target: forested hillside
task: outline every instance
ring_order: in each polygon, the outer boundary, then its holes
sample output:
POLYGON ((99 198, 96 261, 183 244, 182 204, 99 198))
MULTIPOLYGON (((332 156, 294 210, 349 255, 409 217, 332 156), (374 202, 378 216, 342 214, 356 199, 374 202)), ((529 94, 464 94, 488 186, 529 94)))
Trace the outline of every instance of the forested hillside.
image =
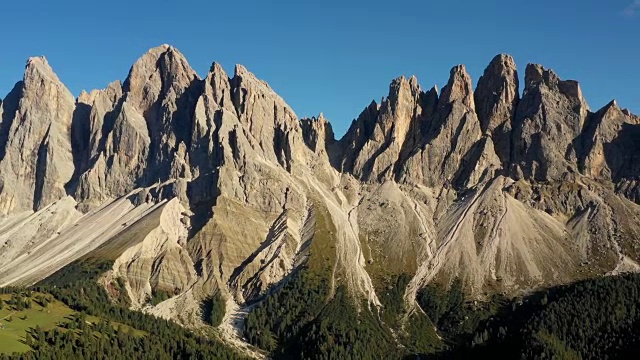
MULTIPOLYGON (((511 359, 628 359, 640 357, 640 275, 631 274, 599 278, 537 292, 527 296, 510 299, 496 295, 488 302, 466 301, 462 282, 456 279, 448 290, 438 286, 428 286, 420 291, 417 300, 425 314, 414 315, 403 324, 387 321, 385 325, 397 325, 394 335, 380 325, 387 319, 399 318, 397 313, 388 314, 394 303, 389 301, 386 313, 364 308, 359 313, 340 288, 331 301, 323 302, 326 297, 321 286, 314 288, 306 286, 310 281, 303 275, 297 276, 274 295, 269 297, 251 313, 246 324, 245 333, 250 342, 273 353, 279 358, 341 359, 413 358, 421 354, 444 359, 492 356, 511 359), (434 323, 442 340, 438 339, 433 332, 434 323)), ((401 305, 402 297, 392 298, 396 305, 401 305)))
MULTIPOLYGON (((495 296, 492 302, 474 305, 469 303, 462 305, 456 301, 442 301, 443 297, 433 296, 433 289, 423 291, 419 300, 421 305, 430 316, 438 317, 437 323, 450 344, 448 349, 439 353, 438 357, 443 359, 456 358, 470 358, 551 359, 637 359, 640 355, 640 275, 636 274, 603 277, 540 291, 525 297, 508 300, 495 296), (450 306, 442 303, 458 305, 450 306)), ((448 300, 457 299, 456 291, 451 291, 448 300)))
MULTIPOLYGON (((466 301, 464 283, 457 278, 448 288, 433 284, 420 290, 416 299, 421 309, 407 314, 400 289, 406 288, 407 278, 401 275, 382 299, 384 306, 382 311, 356 301, 340 286, 331 294, 330 286, 305 268, 257 304, 245 323, 244 334, 249 342, 271 353, 274 359, 346 359, 479 358, 530 359, 637 359, 640 351, 640 274, 603 277, 539 291, 526 296, 509 299, 496 295, 486 302, 466 301)), ((45 330, 38 324, 28 330, 23 343, 32 349, 28 352, 0 355, 0 359, 67 359, 80 358, 113 359, 241 359, 241 355, 222 344, 213 336, 198 335, 172 322, 127 309, 126 301, 112 298, 94 280, 109 264, 101 263, 77 262, 30 289, 4 288, 0 310, 24 311, 32 307, 53 310, 59 301, 74 311, 52 328, 45 330)), ((220 299, 207 299, 203 305, 205 320, 214 326, 220 322, 220 299)))
MULTIPOLYGON (((23 304, 30 298, 26 295, 32 291, 51 296, 65 304, 76 312, 45 332, 39 325, 30 329, 24 339, 24 343, 33 349, 30 352, 0 355, 0 359, 155 359, 240 359, 245 358, 212 336, 199 335, 171 321, 161 319, 140 312, 127 309, 127 302, 123 297, 115 301, 97 282, 97 277, 111 264, 103 262, 85 262, 73 263, 30 289, 1 289, 5 292, 17 294, 23 304), (87 321, 87 315, 100 320, 93 323, 87 321)), ((23 306, 9 302, 3 306, 23 306)))

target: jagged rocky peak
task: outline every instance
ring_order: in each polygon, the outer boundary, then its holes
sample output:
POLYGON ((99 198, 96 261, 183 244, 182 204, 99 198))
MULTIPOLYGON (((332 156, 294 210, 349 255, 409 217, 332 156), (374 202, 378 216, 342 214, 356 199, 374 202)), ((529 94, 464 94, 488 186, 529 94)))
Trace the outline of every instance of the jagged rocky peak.
POLYGON ((25 83, 27 83, 31 80, 40 80, 59 83, 60 81, 47 61, 46 57, 42 56, 32 57, 27 60, 24 76, 25 83))
POLYGON ((606 120, 612 120, 621 117, 629 116, 629 114, 625 114, 623 110, 619 106, 616 100, 613 99, 603 107, 595 113, 593 114, 598 116, 594 118, 600 121, 590 121, 590 125, 592 124, 600 126, 607 125, 608 121, 606 120))
POLYGON ((212 65, 208 75, 205 80, 206 84, 204 92, 212 97, 210 98, 220 107, 235 113, 236 111, 232 101, 230 78, 220 64, 214 62, 212 65))
POLYGON ((476 109, 483 131, 491 133, 497 128, 510 121, 513 117, 519 97, 519 81, 515 61, 510 55, 500 54, 493 58, 489 65, 485 70, 483 75, 479 79, 475 94, 476 109))
POLYGON ((189 87, 194 80, 198 79, 196 72, 191 68, 186 59, 178 50, 171 46, 165 44, 151 49, 134 63, 124 84, 124 88, 128 95, 127 100, 141 112, 147 111, 160 97, 160 95, 177 97, 189 87))
POLYGON ((542 64, 529 63, 526 68, 525 75, 525 91, 538 86, 543 85, 552 89, 557 88, 560 90, 568 90, 565 95, 573 97, 581 96, 577 80, 562 80, 553 70, 545 68, 542 64))
POLYGON ((409 134, 411 126, 415 125, 415 121, 421 114, 421 105, 422 92, 416 76, 412 76, 408 79, 402 76, 392 81, 386 101, 382 101, 378 123, 384 136, 391 137, 391 143, 395 143, 401 145, 409 134))
MULTIPOLYGON (((57 95, 61 95, 67 103, 69 99, 74 100, 73 96, 60 80, 44 56, 28 58, 22 82, 23 88, 23 97, 35 95, 46 95, 50 96, 57 95)), ((49 106, 44 101, 57 99, 43 98, 44 97, 36 98, 32 100, 37 100, 39 105, 49 106)), ((70 121, 70 119, 61 119, 61 120, 70 121)))
POLYGON ((466 181, 456 179, 461 174, 471 173, 462 168, 466 166, 475 166, 475 164, 465 165, 469 158, 479 159, 480 155, 473 157, 471 153, 482 136, 480 125, 475 112, 472 81, 463 64, 451 68, 449 80, 439 97, 435 88, 430 91, 430 95, 422 96, 424 100, 430 99, 429 104, 438 103, 431 115, 426 103, 422 122, 426 125, 427 130, 423 133, 418 143, 411 147, 410 156, 397 164, 396 180, 413 184, 420 184, 435 187, 455 181, 465 183, 466 181))
POLYGON ((325 119, 323 113, 320 113, 318 117, 304 118, 300 120, 304 142, 314 153, 319 154, 327 151, 327 147, 334 143, 335 143, 335 136, 330 122, 325 119))
POLYGON ((0 214, 39 209, 66 195, 65 186, 72 176, 74 168, 70 137, 75 98, 61 82, 44 57, 34 57, 29 59, 26 66, 19 98, 12 100, 14 109, 6 114, 3 112, 2 127, 8 127, 7 137, 2 143, 4 156, 0 162, 0 214))
POLYGON ((304 143, 299 122, 295 113, 289 106, 266 82, 259 79, 242 65, 235 65, 235 76, 231 79, 232 91, 232 97, 239 120, 251 135, 250 144, 261 156, 270 161, 277 163, 286 169, 291 170, 295 163, 303 163, 303 151, 304 143))
MULTIPOLYGON (((101 141, 105 119, 114 109, 116 105, 122 98, 123 94, 122 84, 119 80, 111 83, 104 89, 98 90, 93 90, 88 93, 83 90, 76 102, 76 111, 74 115, 73 138, 74 150, 79 152, 75 157, 79 157, 77 166, 82 170, 86 169, 91 159, 98 155, 104 145, 101 141)), ((106 119, 108 125, 111 119, 106 119)))
MULTIPOLYGON (((571 141, 579 135, 587 118, 588 110, 577 82, 561 79, 552 71, 531 63, 526 69, 524 99, 519 99, 517 70, 512 56, 501 54, 493 59, 480 79, 474 93, 471 79, 463 65, 454 66, 440 96, 436 87, 423 93, 416 78, 398 77, 391 82, 388 95, 379 104, 374 101, 363 111, 340 142, 336 168, 352 173, 363 180, 383 180, 404 178, 396 173, 400 169, 414 169, 405 176, 433 178, 426 184, 435 185, 451 180, 460 164, 478 158, 488 158, 494 167, 492 152, 496 153, 505 169, 515 162, 516 176, 547 178, 559 176, 589 152, 585 135, 577 145, 571 141), (476 155, 471 149, 485 149, 476 155)), ((208 162, 208 171, 220 164, 215 148, 223 143, 229 159, 239 159, 249 147, 256 155, 289 169, 305 144, 318 154, 334 141, 330 124, 322 118, 297 120, 294 112, 265 82, 258 79, 243 66, 238 65, 231 80, 220 64, 214 63, 205 80, 201 81, 180 52, 167 44, 150 50, 133 65, 125 83, 114 82, 105 89, 82 93, 78 98, 75 117, 86 119, 77 123, 78 141, 74 132, 74 150, 79 142, 88 151, 84 161, 76 161, 76 171, 84 172, 93 165, 106 167, 102 171, 120 179, 112 195, 136 185, 177 177, 192 178, 187 170, 208 162), (117 160, 113 149, 128 149, 129 157, 117 160), (123 175, 136 159, 140 159, 135 175, 123 175), (120 162, 123 169, 112 168, 120 162)), ((58 81, 44 58, 32 58, 24 79, 43 78, 58 81)), ((601 129, 602 125, 592 126, 600 119, 629 117, 620 123, 632 123, 635 118, 614 106, 602 116, 594 115, 584 129, 601 129)), ((608 127, 597 132, 597 137, 609 141, 616 137, 617 127, 608 127)), ((9 134, 6 118, 12 101, 3 102, 3 133, 9 134)), ((109 187, 106 174, 99 183, 109 187)))
POLYGON ((438 105, 439 95, 439 90, 436 84, 434 86, 423 94, 422 98, 423 110, 425 117, 430 118, 432 117, 436 110, 438 105))
POLYGON ((633 116, 638 117, 634 115, 630 112, 630 110, 625 108, 625 109, 622 110, 623 113, 628 116, 633 116))
POLYGON ((109 100, 112 103, 114 103, 122 96, 123 92, 122 82, 119 79, 110 83, 103 89, 95 89, 88 92, 83 89, 77 99, 77 103, 80 103, 92 106, 98 98, 109 100))
POLYGON ((548 86, 554 86, 558 83, 559 79, 557 75, 553 70, 544 68, 542 64, 529 63, 526 68, 525 75, 525 84, 526 86, 525 91, 528 89, 541 83, 543 83, 548 86))
POLYGON ((478 81, 474 97, 476 105, 476 110, 483 133, 490 135, 494 143, 496 153, 502 162, 506 163, 510 160, 512 123, 519 99, 519 81, 515 61, 510 55, 501 54, 494 57, 478 81))
POLYGON ((525 75, 525 87, 522 98, 519 102, 513 124, 512 161, 512 177, 540 180, 553 180, 561 179, 566 172, 577 172, 577 162, 579 149, 574 142, 581 132, 589 114, 588 106, 581 93, 578 83, 572 80, 561 80, 554 72, 536 64, 528 64, 525 75))
MULTIPOLYGON (((189 179, 191 175, 186 166, 189 148, 192 140, 193 114, 196 102, 201 93, 201 80, 179 51, 167 44, 151 49, 134 63, 123 85, 112 83, 104 90, 81 95, 79 103, 92 101, 90 114, 87 122, 88 134, 78 134, 75 138, 86 138, 86 160, 82 161, 79 178, 75 192, 80 201, 97 204, 109 198, 120 196, 136 187, 166 181, 177 176, 189 179)), ((73 143, 83 143, 77 140, 73 143)))
POLYGON ((211 66, 209 72, 203 82, 202 92, 199 96, 196 105, 194 117, 193 141, 196 142, 198 138, 203 137, 205 132, 215 129, 214 118, 215 112, 222 109, 232 115, 237 117, 237 113, 232 100, 232 93, 231 80, 220 64, 214 62, 211 66))
POLYGON ((382 100, 379 106, 373 101, 352 125, 347 134, 344 169, 349 169, 357 177, 366 181, 392 179, 394 175, 394 168, 402 153, 404 148, 413 146, 417 141, 421 133, 422 107, 423 95, 415 75, 408 79, 402 75, 391 82, 387 99, 382 100))
POLYGON ((219 165, 222 154, 218 151, 224 140, 222 126, 233 128, 234 124, 239 124, 235 107, 232 101, 232 90, 230 80, 224 69, 218 63, 213 63, 205 79, 202 92, 198 98, 195 106, 191 136, 190 157, 192 171, 194 178, 198 178, 201 173, 206 174, 219 165), (223 122, 223 119, 232 119, 223 122))
POLYGON ((589 109, 588 105, 582 94, 578 81, 572 80, 561 80, 553 70, 547 69, 538 64, 528 64, 525 73, 525 93, 535 88, 545 87, 552 91, 557 91, 573 103, 580 106, 579 112, 582 117, 585 117, 589 109))
POLYGON ((448 82, 439 96, 436 86, 426 92, 422 92, 415 76, 409 79, 400 77, 392 81, 389 91, 389 96, 378 105, 373 102, 353 124, 341 142, 344 150, 342 169, 365 181, 383 181, 392 179, 412 183, 422 183, 432 186, 452 180, 460 161, 472 155, 468 153, 481 136, 480 124, 475 114, 474 95, 472 81, 463 64, 452 68, 448 82))
POLYGON ((157 168, 155 172, 148 174, 149 181, 166 179, 171 171, 167 165, 172 162, 181 142, 189 145, 191 134, 193 118, 193 108, 201 92, 200 78, 191 67, 184 56, 176 49, 168 45, 163 45, 152 49, 135 62, 123 86, 127 96, 126 101, 145 118, 149 131, 152 146, 151 165, 157 168))
POLYGON ((348 130, 341 140, 340 139, 341 146, 344 150, 343 157, 340 167, 341 171, 352 173, 355 160, 365 143, 373 133, 376 121, 380 111, 380 105, 373 99, 370 104, 361 112, 357 119, 353 120, 348 130))
POLYGON ((457 65, 450 70, 450 77, 447 84, 443 89, 440 98, 440 104, 444 105, 460 101, 467 107, 471 109, 475 109, 475 104, 473 96, 473 85, 470 77, 464 65, 457 65))
POLYGON ((640 122, 638 118, 622 110, 614 99, 597 112, 591 115, 579 140, 580 147, 580 168, 582 173, 592 178, 617 182, 637 179, 640 172, 640 164, 635 155, 638 151, 637 138, 640 133, 640 122))
POLYGON ((388 97, 389 105, 397 105, 397 103, 403 101, 410 100, 420 93, 420 86, 416 77, 412 75, 408 80, 405 76, 401 76, 391 81, 388 97))
POLYGON ((294 112, 278 94, 271 88, 267 82, 259 79, 245 67, 243 65, 237 64, 234 71, 234 76, 231 80, 233 95, 233 100, 240 118, 240 120, 246 121, 257 120, 267 120, 266 125, 270 125, 297 124, 297 117, 294 112), (270 111, 259 114, 252 113, 259 105, 261 110, 271 107, 270 111), (261 115, 267 115, 267 113, 272 113, 267 117, 261 117, 258 119, 251 119, 252 116, 261 115), (274 105, 277 108, 274 115, 274 105), (279 109, 282 113, 278 114, 279 109), (260 101, 257 100, 264 99, 260 101))
POLYGON ((392 117, 393 125, 392 141, 401 146, 407 140, 411 141, 413 147, 413 142, 418 140, 420 118, 422 114, 423 99, 424 93, 423 93, 416 77, 412 75, 408 80, 404 76, 397 79, 392 82, 389 92, 388 103, 394 116, 392 117))

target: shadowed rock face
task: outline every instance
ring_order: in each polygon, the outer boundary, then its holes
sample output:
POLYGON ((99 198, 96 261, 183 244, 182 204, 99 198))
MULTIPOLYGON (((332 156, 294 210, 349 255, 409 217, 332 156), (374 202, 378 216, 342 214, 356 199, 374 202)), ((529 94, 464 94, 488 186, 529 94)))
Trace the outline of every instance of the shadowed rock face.
POLYGON ((474 95, 477 109, 477 113, 483 133, 491 135, 496 152, 503 164, 509 164, 511 153, 511 137, 512 124, 519 99, 519 81, 515 63, 511 56, 502 54, 495 57, 480 78, 474 95))
POLYGON ((402 150, 405 143, 415 141, 415 135, 419 130, 419 120, 422 111, 420 101, 420 89, 415 77, 408 79, 401 77, 394 80, 390 86, 388 98, 382 102, 379 108, 372 103, 359 118, 358 122, 362 122, 362 127, 368 135, 363 139, 359 139, 358 133, 354 131, 354 137, 348 147, 357 149, 357 153, 349 154, 353 159, 353 163, 347 165, 356 176, 366 180, 380 180, 393 178, 394 165, 399 159, 402 150), (372 128, 368 129, 369 125, 373 124, 372 128), (370 118, 373 114, 375 119, 370 118))
POLYGON ((200 79, 181 53, 171 46, 165 45, 150 50, 135 63, 122 87, 117 83, 110 84, 106 89, 80 95, 77 106, 87 109, 77 121, 76 128, 81 129, 76 132, 78 151, 84 150, 84 157, 80 163, 86 167, 80 169, 75 194, 81 201, 95 205, 107 199, 117 197, 138 187, 164 181, 176 177, 191 178, 186 162, 187 150, 190 146, 195 103, 200 92, 200 79))
POLYGON ((475 110, 475 105, 471 80, 464 66, 458 65, 451 70, 449 80, 437 102, 437 106, 430 118, 421 119, 423 123, 427 123, 426 133, 414 147, 407 159, 396 166, 399 170, 395 177, 400 181, 415 184, 423 184, 427 186, 442 186, 457 182, 456 174, 471 155, 472 149, 482 135, 479 122, 475 110))
POLYGON ((552 71, 546 69, 539 65, 528 64, 525 75, 525 89, 514 119, 512 158, 513 176, 537 180, 546 180, 559 179, 566 171, 576 171, 577 154, 572 141, 580 135, 588 115, 588 106, 582 96, 580 88, 576 81, 569 80, 563 81, 552 71))
POLYGON ((405 292, 409 305, 418 289, 428 283, 462 277, 474 296, 481 297, 495 290, 513 294, 535 288, 613 272, 640 269, 640 158, 640 119, 613 103, 591 113, 576 81, 560 79, 553 71, 531 64, 526 67, 524 90, 520 95, 516 65, 512 57, 498 54, 490 63, 475 87, 464 66, 454 66, 446 86, 423 91, 415 77, 393 79, 386 97, 365 107, 342 138, 336 141, 330 123, 322 116, 299 120, 292 109, 268 85, 239 64, 231 77, 215 62, 202 80, 177 49, 164 45, 150 50, 133 65, 125 82, 112 82, 105 89, 82 93, 75 101, 43 57, 29 59, 23 78, 0 105, 0 257, 9 268, 0 264, 0 284, 33 282, 89 251, 116 261, 113 270, 102 279, 106 285, 120 276, 133 303, 142 308, 155 290, 169 291, 178 295, 152 311, 187 322, 190 314, 198 314, 198 300, 219 290, 233 304, 249 304, 303 265, 323 272, 332 287, 345 285, 357 296, 376 306, 385 279, 405 273, 413 277, 405 292))

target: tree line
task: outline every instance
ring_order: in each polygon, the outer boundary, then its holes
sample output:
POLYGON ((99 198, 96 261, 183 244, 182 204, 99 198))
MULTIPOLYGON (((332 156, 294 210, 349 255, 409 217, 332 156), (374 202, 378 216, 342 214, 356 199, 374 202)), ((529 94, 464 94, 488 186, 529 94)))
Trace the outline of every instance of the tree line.
POLYGON ((46 332, 37 327, 31 330, 25 340, 33 350, 23 354, 1 355, 0 359, 139 359, 243 359, 243 356, 214 338, 194 333, 171 321, 126 308, 112 302, 105 289, 97 283, 97 277, 110 267, 109 263, 101 262, 79 261, 66 267, 29 290, 49 294, 82 315, 66 325, 66 329, 55 328, 46 332), (86 321, 86 313, 103 319, 99 323, 89 326, 86 321), (112 324, 116 322, 125 325, 128 329, 114 329, 112 324), (133 328, 142 331, 146 334, 136 337, 132 332, 133 328))

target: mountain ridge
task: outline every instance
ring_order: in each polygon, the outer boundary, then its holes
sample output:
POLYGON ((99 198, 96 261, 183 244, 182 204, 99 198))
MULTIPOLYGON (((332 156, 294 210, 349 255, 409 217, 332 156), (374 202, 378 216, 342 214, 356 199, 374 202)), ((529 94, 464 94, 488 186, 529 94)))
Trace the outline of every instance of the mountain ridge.
MULTIPOLYGON (((526 68, 522 94, 514 58, 503 54, 494 57, 475 87, 463 64, 452 68, 446 87, 423 90, 415 77, 398 77, 391 82, 387 96, 366 106, 340 139, 336 139, 329 121, 322 116, 301 119, 272 88, 239 64, 231 78, 217 62, 202 79, 177 49, 166 45, 151 49, 134 63, 125 81, 110 83, 105 89, 82 93, 75 100, 43 57, 29 59, 23 78, 0 104, 0 259, 0 284, 31 285, 73 261, 90 256, 112 259, 115 266, 99 280, 107 288, 121 278, 132 306, 189 325, 198 324, 199 300, 217 293, 225 299, 228 313, 237 314, 279 288, 293 273, 313 271, 330 283, 329 298, 344 286, 360 306, 381 309, 388 283, 401 274, 410 278, 402 295, 408 311, 417 311, 415 294, 430 283, 450 283, 460 277, 471 297, 482 299, 495 292, 516 295, 538 288, 606 274, 640 270, 640 186, 640 161, 632 150, 640 137, 640 118, 612 102, 592 113, 576 81, 560 79, 553 71, 531 63, 526 68), (159 290, 173 295, 167 300, 151 306, 148 300, 159 290)), ((235 342, 243 336, 228 314, 221 328, 235 342)))

